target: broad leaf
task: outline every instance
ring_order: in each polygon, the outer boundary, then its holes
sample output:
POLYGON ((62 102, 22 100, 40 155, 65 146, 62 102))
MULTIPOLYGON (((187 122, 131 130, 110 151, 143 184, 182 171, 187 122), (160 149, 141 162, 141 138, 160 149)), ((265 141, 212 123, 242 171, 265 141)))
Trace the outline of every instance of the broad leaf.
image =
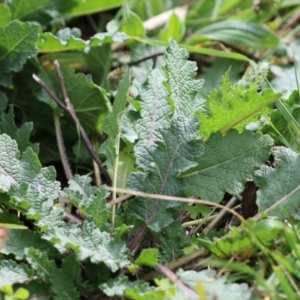
POLYGON ((185 33, 185 26, 181 21, 177 15, 176 13, 173 13, 164 27, 159 33, 158 35, 161 40, 167 41, 171 38, 172 38, 178 42, 182 39, 185 33))
POLYGON ((240 77, 240 73, 244 71, 245 65, 244 63, 236 60, 223 58, 218 58, 217 56, 211 66, 203 68, 201 78, 204 80, 204 84, 199 94, 204 97, 209 92, 218 87, 224 74, 230 68, 229 78, 231 83, 236 83, 240 77))
POLYGON ((141 21, 140 17, 129 9, 127 2, 124 2, 122 11, 123 13, 122 19, 121 26, 119 30, 126 33, 127 35, 132 36, 143 36, 145 32, 145 31, 142 20, 141 21))
POLYGON ((50 226, 61 224, 63 217, 61 209, 53 209, 53 201, 58 198, 58 194, 60 189, 60 183, 55 181, 56 174, 53 167, 42 168, 37 156, 30 147, 25 150, 21 156, 17 146, 17 143, 4 133, 0 137, 0 189, 4 192, 8 192, 12 202, 24 209, 29 209, 26 212, 27 216, 38 221, 37 225, 44 229, 50 226))
POLYGON ((300 188, 299 172, 300 162, 300 158, 298 154, 287 148, 279 147, 274 153, 276 164, 277 165, 276 169, 265 166, 260 170, 256 172, 255 182, 260 188, 257 195, 257 203, 260 212, 265 212, 269 215, 278 217, 284 219, 290 216, 300 220, 299 204, 300 188))
POLYGON ((168 94, 166 89, 163 85, 164 77, 159 70, 154 70, 148 74, 148 80, 144 84, 139 87, 139 99, 141 106, 140 114, 141 118, 136 121, 135 124, 138 136, 138 144, 146 144, 150 146, 156 141, 154 140, 161 139, 160 134, 160 130, 162 130, 168 126, 168 119, 171 114, 171 110, 166 98, 168 94))
POLYGON ((3 4, 0 4, 0 13, 1 17, 0 22, 0 26, 6 26, 9 22, 11 19, 11 13, 10 8, 3 4))
POLYGON ((34 248, 39 250, 49 255, 57 255, 58 253, 56 249, 47 241, 43 240, 40 235, 30 230, 25 230, 11 229, 8 237, 4 245, 3 249, 0 250, 2 254, 13 254, 17 260, 22 260, 24 257, 26 248, 34 247, 34 248))
POLYGON ((110 270, 114 272, 123 267, 127 266, 129 263, 127 256, 127 250, 124 243, 116 243, 108 232, 102 232, 92 223, 85 221, 81 230, 76 224, 68 224, 64 227, 54 228, 46 233, 43 238, 44 238, 54 243, 54 244, 60 251, 64 253, 71 249, 77 254, 79 260, 82 261, 88 258, 94 263, 104 263, 110 270))
MULTIPOLYGON (((155 141, 151 144, 147 143, 141 145, 135 148, 135 153, 137 166, 143 170, 143 172, 135 172, 130 175, 128 183, 129 188, 140 191, 156 194, 162 194, 178 196, 182 195, 184 187, 182 180, 178 179, 177 175, 185 170, 194 166, 196 160, 202 153, 203 149, 201 141, 196 140, 198 124, 197 120, 193 119, 189 121, 183 117, 178 117, 173 119, 169 128, 159 131, 161 138, 155 141)), ((157 232, 172 222, 172 214, 166 209, 180 205, 169 201, 159 202, 159 200, 142 199, 138 199, 129 202, 127 213, 135 215, 142 219, 147 221, 150 228, 157 232)))
POLYGON ((0 70, 8 72, 13 71, 17 72, 21 70, 27 59, 34 57, 38 54, 38 50, 36 46, 35 47, 35 42, 38 36, 38 28, 36 25, 28 23, 23 23, 17 20, 13 20, 6 27, 0 27, 0 70))
POLYGON ((43 278, 45 282, 50 282, 52 292, 55 294, 54 299, 60 300, 67 299, 75 299, 73 300, 79 299, 79 295, 73 283, 71 278, 67 276, 63 269, 58 269, 56 266, 54 261, 48 259, 47 255, 34 248, 26 249, 26 254, 28 262, 30 263, 33 269, 37 272, 38 276, 43 278))
POLYGON ((97 33, 87 41, 85 41, 75 36, 70 35, 65 39, 61 39, 49 32, 45 32, 40 34, 39 38, 36 42, 40 52, 45 53, 58 52, 62 51, 75 50, 81 50, 86 49, 87 52, 90 47, 99 46, 105 43, 117 42, 121 42, 125 41, 128 37, 123 33, 119 32, 111 33, 97 33))
POLYGON ((55 181, 55 172, 53 167, 46 168, 42 168, 38 159, 37 154, 33 152, 31 148, 27 148, 25 152, 21 156, 17 146, 17 143, 4 133, 0 137, 0 189, 3 191, 8 192, 11 187, 25 183, 29 185, 41 196, 38 197, 49 197, 49 199, 54 199, 58 197, 59 183, 55 181))
POLYGON ((168 91, 170 94, 171 102, 176 115, 181 115, 189 118, 193 117, 196 111, 203 109, 203 100, 197 97, 197 94, 200 90, 203 84, 203 80, 195 80, 194 78, 196 75, 197 70, 197 66, 195 62, 188 61, 188 52, 184 49, 180 49, 177 44, 173 39, 170 39, 169 46, 166 50, 165 56, 166 62, 166 74, 168 79, 167 82, 168 91))
POLYGON ((42 24, 47 24, 50 22, 54 15, 58 15, 58 9, 62 1, 58 0, 10 0, 8 4, 12 12, 13 19, 19 19, 23 21, 36 21, 42 24))
POLYGON ((254 134, 248 130, 240 134, 235 130, 231 130, 224 137, 219 133, 212 134, 208 140, 204 145, 204 154, 198 157, 197 161, 198 165, 183 173, 183 177, 187 185, 185 192, 189 196, 197 196, 210 201, 220 202, 226 192, 234 195, 238 195, 243 191, 245 182, 253 179, 254 172, 262 166, 268 159, 273 141, 268 135, 263 135, 260 133, 254 134))
POLYGON ((77 207, 82 214, 90 221, 94 222, 95 225, 101 230, 108 230, 107 222, 109 218, 110 212, 110 208, 106 200, 109 194, 104 188, 97 189, 90 184, 92 178, 84 176, 75 175, 69 182, 69 187, 64 189, 62 193, 62 196, 69 200, 73 205, 77 207))
POLYGON ((18 143, 18 148, 21 152, 21 153, 25 151, 27 147, 31 147, 34 151, 34 152, 38 153, 38 145, 34 145, 30 143, 29 138, 30 140, 30 135, 33 128, 33 124, 31 122, 25 123, 19 128, 17 128, 14 121, 14 115, 12 106, 6 114, 4 111, 8 100, 5 93, 0 93, 0 100, 2 108, 0 108, 0 133, 5 133, 8 135, 18 143))
POLYGON ((17 264, 15 261, 11 260, 3 260, 1 261, 0 262, 0 288, 1 288, 8 285, 12 285, 16 283, 21 283, 29 281, 33 277, 34 273, 34 272, 27 267, 24 263, 17 264))
MULTIPOLYGON (((101 130, 103 122, 107 115, 110 105, 105 91, 91 81, 88 77, 81 73, 77 73, 72 69, 66 66, 61 66, 62 73, 66 87, 68 96, 76 114, 86 131, 95 133, 101 130)), ((51 81, 55 91, 62 101, 61 91, 55 71, 53 70, 48 73, 48 75, 42 72, 42 78, 47 78, 47 81, 51 81)), ((58 106, 53 101, 50 96, 46 94, 43 90, 39 89, 36 92, 38 99, 45 102, 53 108, 58 106)))
POLYGON ((251 290, 246 283, 240 283, 242 284, 226 282, 227 281, 225 276, 219 277, 216 276, 216 270, 203 270, 199 272, 193 271, 188 271, 178 270, 177 275, 182 281, 190 287, 197 291, 204 289, 204 294, 207 300, 220 299, 241 300, 239 299, 248 300, 252 299, 252 295, 251 290))

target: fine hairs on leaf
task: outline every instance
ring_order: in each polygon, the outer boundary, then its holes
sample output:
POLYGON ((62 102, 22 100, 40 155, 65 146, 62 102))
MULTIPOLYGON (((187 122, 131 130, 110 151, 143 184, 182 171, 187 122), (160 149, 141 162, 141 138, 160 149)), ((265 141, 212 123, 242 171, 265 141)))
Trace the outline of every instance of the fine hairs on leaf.
MULTIPOLYGON (((168 300, 195 299, 208 300, 299 299, 300 275, 299 232, 300 162, 296 121, 299 116, 299 92, 292 95, 288 102, 281 102, 282 93, 265 88, 270 64, 264 61, 246 70, 245 62, 258 57, 255 49, 275 48, 263 56, 270 57, 282 38, 272 29, 260 23, 269 18, 281 31, 288 17, 297 21, 297 1, 281 1, 269 11, 265 10, 269 0, 258 1, 262 7, 255 12, 243 1, 194 1, 193 5, 174 7, 181 1, 130 1, 128 5, 121 0, 93 1, 8 0, 0 6, 0 104, 0 299, 29 299, 46 300, 123 298, 168 300), (155 32, 145 32, 149 22, 157 22, 156 16, 165 18, 166 13, 172 16, 155 40, 155 32), (246 220, 243 206, 247 201, 260 210, 257 215, 246 220), (293 150, 278 146, 278 130, 285 145, 295 145, 293 150), (236 12, 249 17, 247 21, 231 19, 236 12), (248 122, 260 122, 261 127, 248 131, 248 122), (185 21, 176 14, 179 10, 190 13, 185 21), (245 188, 250 182, 254 189, 248 198, 245 188), (261 123, 269 118, 274 131, 261 123), (120 7, 114 17, 107 10, 120 7), (175 33, 174 37, 182 42, 180 47, 173 38, 166 40, 175 33), (190 60, 188 51, 198 54, 190 60), (288 122, 287 111, 295 122, 288 122), (230 14, 230 20, 225 20, 227 9, 230 14), (80 148, 81 138, 87 149, 80 148), (101 175, 108 186, 101 185, 101 175), (67 176, 61 175, 62 164, 67 176), (241 53, 230 52, 229 47, 241 53), (56 136, 61 147, 56 146, 56 136), (195 30, 201 22, 201 30, 195 30), (61 205, 68 200, 69 206, 61 205)), ((279 43, 282 53, 289 48, 285 43, 279 43)), ((272 64, 282 59, 277 52, 272 64)), ((289 37, 296 36, 297 25, 289 37)))

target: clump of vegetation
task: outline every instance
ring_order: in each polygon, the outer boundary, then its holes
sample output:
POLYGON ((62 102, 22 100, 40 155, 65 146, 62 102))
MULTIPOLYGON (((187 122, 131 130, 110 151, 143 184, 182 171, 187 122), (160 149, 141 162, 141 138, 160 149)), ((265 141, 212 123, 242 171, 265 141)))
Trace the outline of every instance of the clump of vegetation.
POLYGON ((22 299, 253 299, 300 299, 300 275, 299 227, 300 163, 299 150, 300 140, 298 70, 298 2, 291 1, 202 1, 181 6, 179 1, 99 1, 71 1, 67 4, 56 1, 11 0, 0 5, 0 226, 0 298, 5 300, 22 299))

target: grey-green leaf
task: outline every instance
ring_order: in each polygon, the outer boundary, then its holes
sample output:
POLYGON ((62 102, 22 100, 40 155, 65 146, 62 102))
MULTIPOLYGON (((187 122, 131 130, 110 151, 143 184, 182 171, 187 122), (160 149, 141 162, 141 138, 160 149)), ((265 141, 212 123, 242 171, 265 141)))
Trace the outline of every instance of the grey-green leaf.
POLYGON ((170 39, 169 46, 166 50, 165 54, 166 64, 166 74, 168 78, 166 85, 168 86, 170 97, 174 107, 175 115, 182 115, 189 118, 193 117, 196 111, 201 109, 203 106, 204 100, 197 97, 197 94, 200 90, 203 84, 203 80, 196 80, 194 79, 197 73, 197 67, 196 63, 188 60, 188 52, 184 49, 180 49, 177 44, 173 39, 170 39))
POLYGON ((260 168, 268 159, 273 141, 268 135, 263 135, 260 133, 254 134, 248 130, 240 134, 235 130, 230 130, 224 137, 219 133, 212 134, 205 144, 204 154, 197 159, 198 165, 183 174, 183 177, 187 183, 186 192, 187 196, 197 196, 203 199, 220 203, 226 191, 233 195, 238 195, 243 191, 245 182, 253 179, 254 172, 260 168))
POLYGON ((260 212, 265 212, 269 215, 281 218, 287 218, 290 216, 300 220, 299 202, 300 192, 300 178, 299 174, 300 164, 300 159, 299 154, 287 148, 281 147, 274 151, 274 153, 277 169, 265 166, 260 169, 262 170, 256 171, 255 182, 260 189, 257 195, 257 203, 260 212))

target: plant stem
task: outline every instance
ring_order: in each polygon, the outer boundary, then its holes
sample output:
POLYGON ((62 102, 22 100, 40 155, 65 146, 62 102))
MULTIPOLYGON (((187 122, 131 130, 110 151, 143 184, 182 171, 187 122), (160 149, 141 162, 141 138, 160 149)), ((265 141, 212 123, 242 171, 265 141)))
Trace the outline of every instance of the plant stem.
POLYGON ((59 152, 61 159, 63 167, 67 180, 70 180, 72 177, 73 179, 73 174, 67 157, 63 139, 62 134, 59 117, 57 115, 54 110, 53 114, 54 118, 54 123, 56 136, 59 152))

